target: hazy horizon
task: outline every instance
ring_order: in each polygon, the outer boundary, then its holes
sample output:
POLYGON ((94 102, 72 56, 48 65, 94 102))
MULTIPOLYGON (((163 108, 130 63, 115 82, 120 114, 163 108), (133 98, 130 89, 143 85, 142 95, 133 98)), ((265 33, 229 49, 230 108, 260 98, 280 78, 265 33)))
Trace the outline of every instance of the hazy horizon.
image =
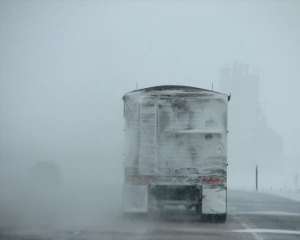
MULTIPOLYGON (((30 176, 30 170, 37 161, 55 161, 60 168, 63 182, 81 186, 108 183, 122 184, 123 176, 123 132, 124 124, 122 95, 135 89, 161 85, 185 85, 208 89, 214 85, 214 90, 220 91, 220 68, 232 67, 235 61, 250 65, 249 72, 259 71, 260 79, 260 102, 264 107, 266 121, 268 126, 282 137, 284 142, 283 152, 285 157, 295 156, 300 158, 300 113, 297 105, 300 101, 299 91, 300 87, 300 19, 299 14, 300 2, 296 1, 119 1, 79 1, 0 1, 0 10, 0 167, 2 204, 16 194, 17 189, 21 188, 30 176)), ((232 172, 238 169, 231 165, 232 172)))

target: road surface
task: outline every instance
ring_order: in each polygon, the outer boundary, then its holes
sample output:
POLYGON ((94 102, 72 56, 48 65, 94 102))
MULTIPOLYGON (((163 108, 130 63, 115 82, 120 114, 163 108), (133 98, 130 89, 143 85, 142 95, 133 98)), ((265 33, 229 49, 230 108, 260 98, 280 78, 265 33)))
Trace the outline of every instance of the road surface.
POLYGON ((265 239, 300 239, 300 202, 295 201, 269 194, 258 192, 236 191, 228 191, 228 208, 227 221, 224 223, 204 223, 199 221, 199 217, 194 210, 187 210, 180 208, 171 207, 162 211, 154 211, 150 216, 138 215, 124 218, 119 208, 114 211, 107 211, 96 224, 83 227, 78 226, 72 229, 50 230, 35 230, 35 232, 26 232, 26 230, 16 231, 8 227, 2 227, 1 232, 0 239, 64 239, 106 239, 139 239, 143 240, 150 239, 211 239, 254 239, 258 240, 265 239))

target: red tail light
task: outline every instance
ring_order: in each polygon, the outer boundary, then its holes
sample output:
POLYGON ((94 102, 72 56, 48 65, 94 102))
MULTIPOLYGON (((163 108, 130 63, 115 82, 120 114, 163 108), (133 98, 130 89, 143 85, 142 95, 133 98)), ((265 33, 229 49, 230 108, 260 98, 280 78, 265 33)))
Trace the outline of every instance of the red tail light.
POLYGON ((208 178, 203 178, 202 181, 202 183, 211 183, 209 184, 216 183, 220 183, 220 179, 218 178, 215 179, 215 180, 212 178, 206 179, 208 178))
POLYGON ((131 177, 131 182, 134 183, 147 183, 149 181, 148 177, 131 177))

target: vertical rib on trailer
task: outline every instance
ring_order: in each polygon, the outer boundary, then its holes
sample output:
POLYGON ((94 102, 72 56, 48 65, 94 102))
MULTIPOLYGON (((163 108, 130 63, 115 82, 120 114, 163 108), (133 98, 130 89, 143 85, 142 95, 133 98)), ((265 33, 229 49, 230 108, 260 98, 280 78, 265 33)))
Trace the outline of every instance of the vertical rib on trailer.
POLYGON ((141 175, 152 176, 156 174, 157 156, 156 136, 157 122, 157 109, 156 104, 150 105, 140 104, 140 129, 139 134, 140 132, 139 151, 139 172, 141 175))

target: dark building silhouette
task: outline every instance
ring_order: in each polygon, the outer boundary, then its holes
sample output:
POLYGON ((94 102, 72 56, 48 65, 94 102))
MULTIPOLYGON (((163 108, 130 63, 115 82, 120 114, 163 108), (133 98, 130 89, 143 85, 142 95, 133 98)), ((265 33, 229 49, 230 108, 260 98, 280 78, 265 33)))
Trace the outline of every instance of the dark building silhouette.
POLYGON ((224 68, 220 70, 220 82, 221 92, 229 94, 230 92, 232 96, 229 106, 229 150, 228 154, 229 170, 229 182, 234 180, 235 177, 239 179, 240 185, 251 186, 255 186, 255 166, 258 165, 259 171, 259 186, 272 187, 279 187, 278 184, 281 184, 279 177, 283 159, 283 140, 281 136, 267 126, 267 123, 260 105, 259 94, 259 84, 260 80, 258 70, 249 73, 249 65, 239 63, 236 61, 233 68, 224 68))

